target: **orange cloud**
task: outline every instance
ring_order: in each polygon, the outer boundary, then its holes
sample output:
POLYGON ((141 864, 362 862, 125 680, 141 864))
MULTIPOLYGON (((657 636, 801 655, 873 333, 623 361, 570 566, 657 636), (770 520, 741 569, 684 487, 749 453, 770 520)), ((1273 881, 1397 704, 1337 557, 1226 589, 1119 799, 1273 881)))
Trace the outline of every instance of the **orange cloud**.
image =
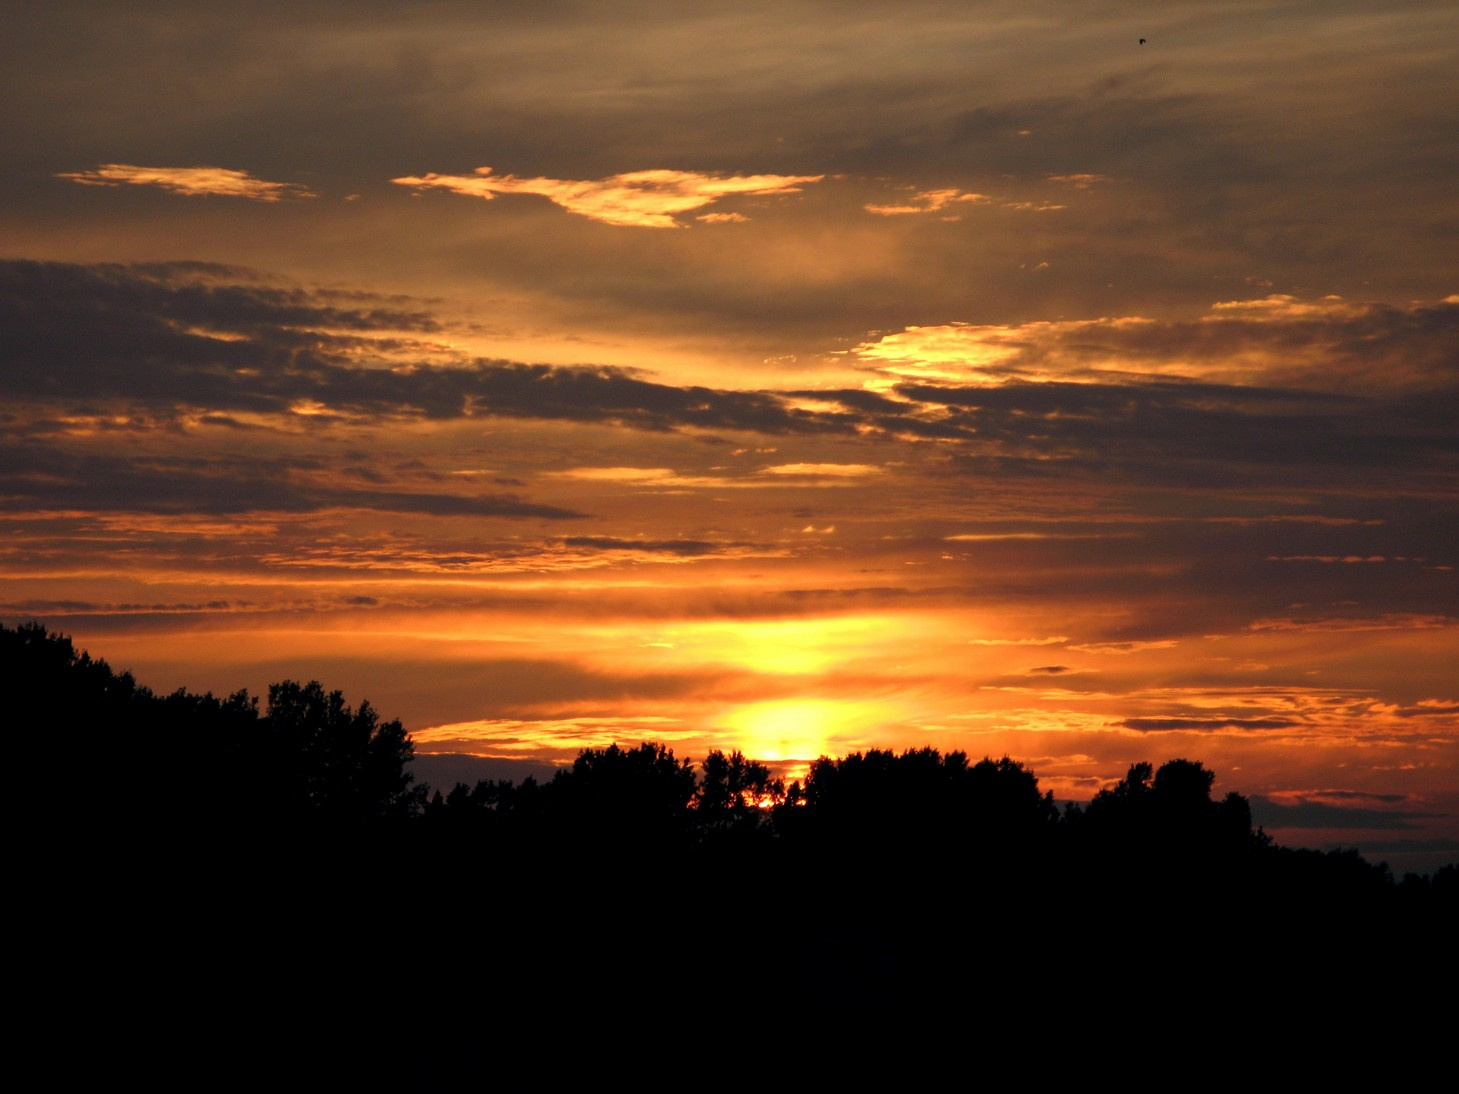
POLYGON ((1126 656, 1147 650, 1172 648, 1179 644, 1174 640, 1154 640, 1150 641, 1101 642, 1070 645, 1071 650, 1093 654, 1106 654, 1126 656))
POLYGON ((663 169, 624 173, 597 180, 570 180, 493 175, 491 167, 480 167, 470 176, 427 174, 392 179, 395 184, 424 188, 436 188, 489 200, 500 194, 526 193, 544 196, 570 212, 613 225, 655 228, 685 227, 674 217, 710 205, 724 197, 749 194, 761 195, 799 192, 802 185, 819 181, 825 176, 721 175, 663 169))
POLYGON ((813 463, 793 463, 770 466, 764 469, 765 473, 773 475, 811 477, 854 478, 881 474, 883 469, 878 466, 863 464, 813 463))
POLYGON ((165 167, 146 167, 123 164, 104 164, 93 171, 58 173, 56 177, 93 186, 150 185, 188 196, 209 195, 240 197, 263 202, 277 202, 286 198, 311 198, 318 195, 300 184, 268 181, 256 178, 243 171, 226 168, 205 166, 185 168, 165 167))
POLYGON ((1455 302, 1452 298, 1402 307, 1350 301, 1332 295, 1308 302, 1288 295, 1218 302, 1195 320, 1167 321, 1133 315, 995 325, 957 322, 903 328, 853 346, 850 355, 883 375, 866 386, 882 390, 903 379, 994 385, 1008 381, 1119 382, 1134 374, 1246 386, 1296 384, 1348 391, 1441 388, 1448 384, 1455 302))
POLYGON ((1069 641, 1068 636, 1052 636, 1043 638, 986 639, 969 639, 967 644, 979 646, 1037 646, 1063 644, 1069 641))
POLYGON ((961 191, 955 188, 925 191, 916 193, 909 203, 895 204, 865 204, 864 209, 868 212, 882 216, 911 215, 939 211, 954 203, 987 204, 990 200, 986 195, 961 191))
POLYGON ((1053 174, 1046 176, 1048 182, 1071 186, 1076 189, 1089 189, 1093 184, 1111 181, 1108 177, 1100 174, 1092 173, 1076 173, 1063 175, 1053 174))
POLYGON ((875 465, 830 463, 792 463, 766 466, 744 475, 685 475, 668 468, 634 467, 582 467, 544 472, 543 477, 610 483, 643 488, 663 488, 708 487, 716 489, 735 488, 754 488, 778 485, 789 479, 804 480, 797 484, 826 486, 853 485, 856 480, 885 473, 884 469, 875 465))
POLYGON ((936 326, 912 326, 853 347, 851 354, 895 378, 914 377, 918 379, 996 382, 995 371, 1012 365, 1025 353, 1026 334, 1018 327, 950 323, 936 326))
MULTIPOLYGON (((957 187, 916 192, 904 202, 883 204, 869 203, 862 206, 864 210, 878 216, 891 217, 941 212, 956 204, 974 204, 1024 212, 1050 212, 1065 209, 1066 205, 1044 201, 1013 201, 994 198, 985 194, 961 191, 957 187)), ((1078 189, 1088 189, 1089 182, 1070 182, 1075 179, 1102 180, 1102 176, 1051 176, 1051 181, 1068 183, 1078 189)), ((960 215, 943 215, 942 220, 960 220, 960 215)))
POLYGON ((455 752, 485 757, 511 758, 526 755, 534 758, 569 759, 581 748, 600 748, 625 739, 649 739, 674 742, 686 736, 677 718, 651 715, 627 715, 620 717, 581 717, 530 719, 481 719, 435 726, 413 731, 411 735, 418 753, 455 752))

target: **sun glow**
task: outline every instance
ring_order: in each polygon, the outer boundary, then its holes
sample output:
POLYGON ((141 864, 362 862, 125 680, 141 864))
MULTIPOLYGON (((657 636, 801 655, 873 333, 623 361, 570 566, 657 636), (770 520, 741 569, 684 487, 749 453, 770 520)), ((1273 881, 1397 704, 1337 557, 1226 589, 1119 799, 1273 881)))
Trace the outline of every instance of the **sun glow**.
POLYGON ((887 613, 862 613, 822 618, 696 622, 680 628, 681 649, 700 660, 723 662, 769 676, 806 675, 838 671, 854 660, 874 659, 884 651, 889 660, 895 660, 894 652, 925 617, 919 616, 914 620, 887 613))
POLYGON ((854 704, 816 698, 767 701, 751 703, 735 709, 724 721, 725 727, 734 737, 736 744, 746 755, 767 761, 808 760, 838 751, 832 742, 844 738, 856 720, 854 704))
POLYGON ((776 764, 787 778, 801 778, 811 761, 821 756, 836 756, 889 744, 917 713, 904 697, 879 696, 835 698, 817 694, 751 702, 731 708, 715 723, 712 732, 722 740, 716 747, 741 749, 747 756, 776 764))

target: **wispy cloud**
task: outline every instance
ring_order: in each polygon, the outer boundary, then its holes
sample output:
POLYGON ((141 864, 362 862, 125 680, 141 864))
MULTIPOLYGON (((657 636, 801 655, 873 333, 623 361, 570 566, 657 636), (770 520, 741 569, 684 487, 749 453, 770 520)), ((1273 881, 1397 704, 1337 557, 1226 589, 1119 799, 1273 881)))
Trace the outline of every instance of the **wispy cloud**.
POLYGON ((1152 641, 1103 642, 1074 645, 1069 648, 1077 651, 1094 654, 1128 655, 1152 649, 1164 649, 1176 646, 1177 642, 1173 640, 1156 640, 1152 641))
POLYGON ((718 490, 730 488, 749 489, 792 484, 798 487, 816 486, 850 486, 863 479, 883 474, 883 469, 874 465, 819 463, 800 463, 768 466, 743 475, 700 475, 686 474, 667 468, 608 466, 602 467, 582 467, 545 472, 543 477, 569 479, 651 489, 678 489, 708 487, 718 490))
POLYGON ((1065 636, 1052 636, 1043 638, 991 639, 969 639, 969 645, 986 646, 1037 646, 1063 644, 1070 640, 1065 636))
POLYGON ((455 752, 487 757, 551 756, 560 761, 571 759, 580 749, 605 747, 620 740, 650 738, 660 741, 673 741, 686 736, 686 729, 676 717, 639 715, 607 718, 589 716, 531 719, 481 719, 419 729, 412 732, 412 741, 422 753, 455 752))
POLYGON ((1439 614, 1409 613, 1385 613, 1374 618, 1327 616, 1315 616, 1308 618, 1266 618, 1253 621, 1249 626, 1250 631, 1347 632, 1395 630, 1422 630, 1454 627, 1459 620, 1439 614))
MULTIPOLYGON (((1329 297, 1308 301, 1285 294, 1216 303, 1194 320, 1166 321, 1133 315, 1001 325, 957 322, 902 328, 855 345, 849 355, 888 377, 995 384, 1014 379, 1123 382, 1133 375, 1179 377, 1249 387, 1260 384, 1298 385, 1324 391, 1430 390, 1454 383, 1453 357, 1459 346, 1459 296, 1399 306, 1329 297)), ((889 387, 885 379, 869 386, 889 387)))
MULTIPOLYGON (((864 211, 883 217, 903 216, 934 213, 943 213, 941 220, 952 221, 961 220, 960 215, 951 211, 954 207, 970 204, 1024 212, 1050 212, 1066 209, 1065 205, 1054 202, 998 199, 982 193, 964 191, 956 188, 945 188, 914 192, 911 197, 901 202, 885 203, 868 203, 863 205, 864 211)), ((1099 178, 1099 176, 1069 176, 1068 178, 1099 178)), ((1084 190, 1090 184, 1086 183, 1075 187, 1084 190)))
POLYGON ((1141 732, 1244 730, 1274 730, 1289 729, 1303 725, 1301 721, 1292 718, 1272 717, 1240 718, 1221 716, 1208 717, 1175 717, 1167 718, 1145 717, 1129 718, 1120 723, 1125 728, 1141 732))
POLYGON ((950 188, 918 192, 906 202, 890 204, 864 204, 865 211, 881 216, 912 215, 940 211, 956 203, 986 204, 991 200, 988 196, 977 193, 965 192, 955 188, 950 188))
POLYGON ((858 464, 815 463, 796 463, 790 464, 773 465, 764 469, 765 473, 773 475, 803 477, 856 478, 881 474, 883 469, 874 465, 858 464))
POLYGON ((1074 173, 1072 174, 1052 174, 1047 176, 1047 182, 1069 186, 1076 189, 1088 189, 1096 184, 1110 181, 1109 177, 1095 173, 1074 173))
POLYGON ((61 173, 55 176, 85 185, 113 187, 128 185, 154 186, 186 196, 206 195, 240 197, 256 201, 273 203, 289 198, 311 198, 318 195, 301 184, 269 181, 257 178, 245 171, 211 166, 187 167, 147 167, 124 164, 104 164, 93 170, 61 173))
MULTIPOLYGON (((492 167, 480 167, 471 175, 444 175, 435 173, 395 178, 391 182, 420 189, 434 188, 490 200, 501 194, 533 194, 545 197, 570 212, 612 225, 653 228, 685 227, 675 216, 695 211, 730 196, 796 193, 804 185, 820 181, 825 176, 725 175, 665 169, 655 169, 624 173, 597 180, 576 180, 545 178, 520 178, 513 175, 494 175, 492 167)), ((721 221, 737 218, 734 214, 710 214, 721 221)))

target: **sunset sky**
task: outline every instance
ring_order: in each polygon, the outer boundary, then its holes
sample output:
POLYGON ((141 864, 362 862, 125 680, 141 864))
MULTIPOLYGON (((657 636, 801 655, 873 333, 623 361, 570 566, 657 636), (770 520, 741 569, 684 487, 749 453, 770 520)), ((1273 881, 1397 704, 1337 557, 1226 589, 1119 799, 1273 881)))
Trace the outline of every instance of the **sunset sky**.
POLYGON ((878 2, 527 2, 105 3, 7 4, 0 63, 0 621, 38 620, 157 690, 265 691, 271 680, 315 678, 406 722, 431 783, 549 770, 585 747, 662 740, 682 758, 736 747, 793 775, 818 755, 926 745, 1024 761, 1059 799, 1086 799, 1137 760, 1201 759, 1283 844, 1356 847, 1402 872, 1459 860, 1459 12, 1451 0, 878 2))

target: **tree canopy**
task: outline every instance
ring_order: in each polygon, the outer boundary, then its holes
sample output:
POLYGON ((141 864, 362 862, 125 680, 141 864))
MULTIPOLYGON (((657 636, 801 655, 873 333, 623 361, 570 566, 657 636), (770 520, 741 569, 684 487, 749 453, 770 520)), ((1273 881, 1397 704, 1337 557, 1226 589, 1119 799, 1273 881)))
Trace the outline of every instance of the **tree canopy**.
POLYGON ((305 818, 351 821, 411 813, 425 789, 412 787, 410 738, 399 721, 382 722, 367 700, 353 710, 339 691, 326 692, 320 683, 280 682, 269 687, 267 715, 259 716, 257 700, 242 691, 222 699, 180 690, 162 697, 74 647, 70 639, 32 623, 12 629, 0 625, 0 666, 8 694, 32 700, 14 707, 7 720, 22 730, 56 778, 75 784, 68 812, 77 817, 106 816, 112 826, 133 821, 190 821, 245 826, 305 818))
POLYGON ((303 684, 288 680, 269 686, 267 714, 260 728, 269 740, 280 768, 280 789, 288 808, 348 820, 409 813, 419 801, 425 789, 412 787, 413 776, 406 767, 414 755, 413 745, 399 720, 382 722, 367 700, 352 710, 339 690, 326 692, 316 680, 303 684))
POLYGON ((1093 890, 1176 876, 1209 887, 1284 883, 1309 892, 1321 887, 1394 886, 1385 866, 1367 864, 1355 853, 1282 851, 1253 826, 1249 802, 1237 792, 1213 799, 1215 774, 1198 761, 1138 762, 1084 806, 1067 805, 1062 817, 1032 771, 1008 756, 973 761, 962 751, 871 749, 811 762, 803 783, 787 785, 770 766, 733 751, 711 750, 697 766, 660 742, 584 749, 549 782, 489 780, 434 795, 412 780, 412 740, 399 720, 383 720, 367 700, 352 707, 340 691, 287 679, 269 686, 265 707, 243 690, 222 698, 180 690, 161 697, 38 624, 0 628, 0 672, 14 702, 6 722, 52 782, 30 782, 22 792, 32 818, 50 815, 71 831, 110 838, 144 824, 176 841, 193 832, 287 830, 319 823, 338 829, 426 819, 420 839, 450 839, 440 845, 563 850, 653 847, 713 855, 735 845, 793 853, 802 870, 819 858, 847 868, 870 853, 926 871, 1006 870, 1018 860, 1051 877, 1060 872, 1093 890))

